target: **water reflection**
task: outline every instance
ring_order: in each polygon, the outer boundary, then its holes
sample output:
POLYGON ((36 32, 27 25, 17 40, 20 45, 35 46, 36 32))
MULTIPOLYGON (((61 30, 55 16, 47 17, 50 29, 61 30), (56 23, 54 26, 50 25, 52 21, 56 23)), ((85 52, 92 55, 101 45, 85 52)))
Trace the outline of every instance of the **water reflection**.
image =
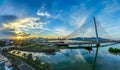
MULTIPOLYGON (((46 61, 48 61, 53 66, 55 70, 92 70, 92 67, 93 65, 96 52, 96 48, 92 48, 92 50, 85 49, 81 48, 83 49, 62 49, 58 51, 51 54, 41 53, 33 52, 35 53, 31 52, 22 52, 24 53, 28 53, 26 54, 32 53, 34 57, 38 56, 43 62, 46 61)), ((120 57, 119 55, 117 56, 113 54, 109 53, 108 48, 111 47, 115 47, 120 48, 120 44, 116 44, 118 45, 114 45, 105 47, 99 47, 99 52, 97 54, 97 59, 95 67, 95 70, 120 70, 120 57)))
POLYGON ((96 63, 98 54, 99 46, 100 45, 95 46, 97 47, 95 56, 93 64, 92 70, 95 70, 96 63))

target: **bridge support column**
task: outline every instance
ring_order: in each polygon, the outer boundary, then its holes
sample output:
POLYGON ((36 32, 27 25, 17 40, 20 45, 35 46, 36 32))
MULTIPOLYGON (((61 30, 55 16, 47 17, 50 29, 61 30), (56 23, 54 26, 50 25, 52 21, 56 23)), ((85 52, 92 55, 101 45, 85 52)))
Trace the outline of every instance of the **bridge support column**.
POLYGON ((90 47, 92 47, 92 43, 91 42, 90 47))
POLYGON ((92 43, 91 43, 87 45, 89 46, 87 47, 92 47, 92 43))
POLYGON ((80 48, 80 43, 79 46, 80 48))
POLYGON ((90 47, 90 44, 88 44, 88 47, 90 47))

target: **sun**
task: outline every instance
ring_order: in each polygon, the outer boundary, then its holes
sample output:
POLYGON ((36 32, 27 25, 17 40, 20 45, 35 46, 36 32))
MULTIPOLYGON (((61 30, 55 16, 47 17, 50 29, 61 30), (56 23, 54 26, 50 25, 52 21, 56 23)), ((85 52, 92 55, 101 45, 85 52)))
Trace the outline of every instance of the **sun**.
POLYGON ((22 36, 18 36, 16 37, 18 40, 24 38, 22 36))

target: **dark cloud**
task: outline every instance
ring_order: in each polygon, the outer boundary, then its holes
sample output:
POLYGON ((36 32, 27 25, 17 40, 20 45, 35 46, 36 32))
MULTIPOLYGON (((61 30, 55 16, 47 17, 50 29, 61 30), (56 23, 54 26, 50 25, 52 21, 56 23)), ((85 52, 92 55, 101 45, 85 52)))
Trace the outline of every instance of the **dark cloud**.
POLYGON ((24 32, 20 32, 16 35, 23 36, 29 36, 30 34, 24 32))
POLYGON ((0 38, 7 38, 11 36, 16 36, 16 33, 14 33, 14 29, 8 28, 4 28, 0 29, 0 38))
POLYGON ((11 28, 3 28, 1 29, 0 30, 0 36, 8 37, 11 36, 29 36, 30 34, 24 32, 20 32, 17 34, 14 32, 15 30, 11 28))
POLYGON ((0 34, 9 36, 16 35, 14 32, 14 29, 8 28, 4 28, 0 30, 0 34))
POLYGON ((0 18, 0 23, 6 23, 16 20, 18 17, 14 15, 1 15, 0 18))

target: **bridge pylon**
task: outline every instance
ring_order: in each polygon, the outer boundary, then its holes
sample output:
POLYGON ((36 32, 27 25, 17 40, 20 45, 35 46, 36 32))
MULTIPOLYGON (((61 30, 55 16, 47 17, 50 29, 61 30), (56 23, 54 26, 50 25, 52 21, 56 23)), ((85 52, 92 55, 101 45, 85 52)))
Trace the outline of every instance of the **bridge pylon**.
POLYGON ((98 36, 98 32, 96 22, 95 16, 93 19, 94 19, 94 24, 96 36, 97 43, 96 44, 97 47, 100 46, 99 37, 98 36))

